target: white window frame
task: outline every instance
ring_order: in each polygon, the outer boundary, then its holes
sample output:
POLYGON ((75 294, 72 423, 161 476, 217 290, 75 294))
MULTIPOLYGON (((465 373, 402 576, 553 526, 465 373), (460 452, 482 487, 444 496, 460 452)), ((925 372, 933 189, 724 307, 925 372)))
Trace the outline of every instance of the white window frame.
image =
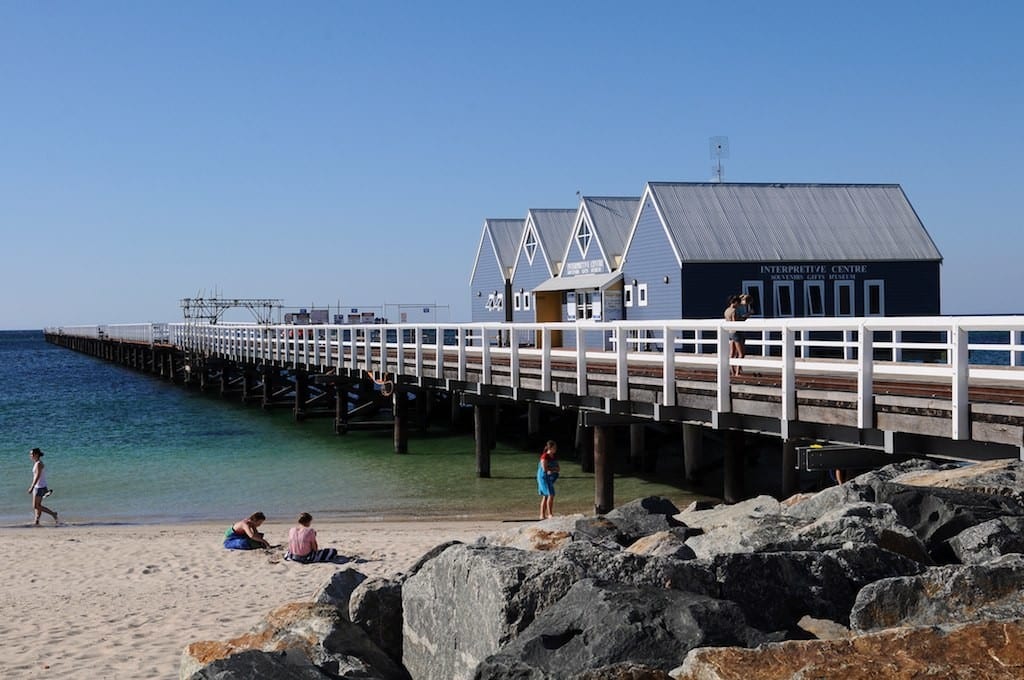
POLYGON ((742 282, 741 289, 743 293, 749 295, 751 290, 756 290, 759 309, 755 309, 755 313, 747 315, 752 318, 762 318, 764 315, 764 308, 765 300, 763 292, 763 281, 757 280, 746 280, 742 282))
POLYGON ((532 225, 527 231, 524 241, 524 250, 527 257, 528 263, 532 266, 537 249, 539 244, 532 225))
POLYGON ((642 307, 648 306, 648 283, 640 283, 637 287, 637 306, 642 307))
POLYGON ((484 308, 488 311, 494 311, 495 307, 496 297, 496 293, 489 293, 488 297, 485 303, 484 308))
POLYGON ((580 225, 577 230, 575 237, 576 244, 580 252, 582 257, 586 258, 589 246, 593 239, 593 232, 589 224, 584 220, 580 225))
POLYGON ((775 281, 773 284, 773 309, 775 318, 792 318, 795 314, 795 287, 793 281, 775 281), (789 313, 782 313, 780 291, 788 290, 789 294, 789 304, 790 306, 789 313))
POLYGON ((634 287, 630 284, 625 284, 623 291, 623 301, 624 307, 633 307, 633 299, 634 287))
POLYGON ((523 310, 528 312, 531 308, 531 298, 533 294, 532 292, 524 292, 522 295, 523 310))
POLYGON ((521 297, 519 292, 515 292, 513 300, 513 307, 514 311, 519 311, 521 308, 521 297))
POLYGON ((804 315, 808 317, 816 317, 825 315, 825 282, 822 280, 808 280, 804 282, 804 315), (811 289, 818 289, 820 297, 820 308, 817 313, 813 312, 810 293, 811 289))
POLYGON ((864 316, 885 316, 885 281, 881 279, 872 279, 868 280, 864 280, 864 316), (871 299, 870 291, 873 286, 877 286, 879 290, 879 309, 877 313, 872 313, 869 308, 871 299))
POLYGON ((499 311, 503 310, 504 304, 504 293, 498 293, 495 297, 494 306, 494 310, 499 311))
POLYGON ((852 280, 836 280, 834 286, 835 299, 834 302, 834 317, 852 317, 856 315, 855 282, 852 280), (848 314, 842 314, 840 302, 842 298, 842 290, 845 289, 849 291, 850 310, 848 314))

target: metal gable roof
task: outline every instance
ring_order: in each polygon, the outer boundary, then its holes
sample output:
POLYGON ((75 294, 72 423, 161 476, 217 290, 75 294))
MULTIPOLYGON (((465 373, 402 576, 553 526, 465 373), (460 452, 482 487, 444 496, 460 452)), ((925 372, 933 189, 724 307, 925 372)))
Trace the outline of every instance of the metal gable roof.
POLYGON ((525 219, 502 219, 490 218, 485 220, 485 228, 489 231, 499 265, 504 276, 508 277, 515 260, 525 224, 525 219))
POLYGON ((941 255, 899 185, 819 184, 661 183, 652 181, 648 186, 684 261, 941 260, 941 255))
POLYGON ((560 256, 563 252, 565 243, 569 238, 572 232, 577 211, 573 209, 529 209, 527 218, 532 220, 540 245, 548 260, 549 273, 554 276, 556 262, 551 258, 560 256))
POLYGON ((605 254, 612 259, 611 266, 615 266, 614 258, 623 254, 627 238, 640 201, 640 197, 583 197, 586 208, 605 254))

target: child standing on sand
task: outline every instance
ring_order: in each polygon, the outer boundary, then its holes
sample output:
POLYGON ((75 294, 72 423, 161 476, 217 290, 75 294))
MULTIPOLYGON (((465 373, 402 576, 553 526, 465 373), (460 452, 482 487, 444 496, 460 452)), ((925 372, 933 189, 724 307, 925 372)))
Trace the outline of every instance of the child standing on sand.
POLYGON ((58 513, 42 505, 42 499, 49 495, 46 479, 45 470, 45 466, 41 459, 44 453, 39 447, 30 449, 29 455, 33 461, 33 472, 32 483, 28 489, 28 493, 32 494, 33 499, 34 521, 35 525, 39 525, 41 514, 45 512, 53 517, 55 525, 58 523, 58 513))
POLYGON ((539 520, 553 517, 553 504, 555 492, 555 482, 559 475, 559 465, 556 458, 557 450, 557 443, 550 439, 545 445, 540 458, 537 473, 538 491, 541 496, 539 520))

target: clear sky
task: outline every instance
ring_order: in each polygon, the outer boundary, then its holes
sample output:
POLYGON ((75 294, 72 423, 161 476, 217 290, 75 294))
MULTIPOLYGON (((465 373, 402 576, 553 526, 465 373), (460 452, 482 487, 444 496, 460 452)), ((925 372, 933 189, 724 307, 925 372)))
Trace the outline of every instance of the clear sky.
POLYGON ((0 329, 39 328, 48 325, 181 320, 180 297, 280 297, 288 305, 450 304, 454 321, 469 319, 469 274, 485 217, 524 217, 528 208, 576 208, 576 191, 591 195, 639 195, 646 181, 710 180, 709 136, 728 135, 732 154, 725 162, 726 181, 900 183, 943 255, 943 313, 1021 312, 1024 171, 1024 2, 407 2, 35 2, 0 0, 0 329))

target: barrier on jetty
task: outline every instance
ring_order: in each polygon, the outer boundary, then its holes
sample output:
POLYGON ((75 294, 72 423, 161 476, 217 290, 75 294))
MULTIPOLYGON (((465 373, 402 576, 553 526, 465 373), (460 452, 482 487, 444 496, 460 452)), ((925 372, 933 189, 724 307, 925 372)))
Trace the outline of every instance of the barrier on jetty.
MULTIPOLYGON (((654 422, 682 424, 694 460, 699 458, 693 427, 724 431, 727 499, 742 481, 730 479, 743 455, 730 450, 742 446, 742 433, 773 436, 784 442, 784 473, 791 487, 796 446, 812 441, 836 442, 887 455, 909 453, 979 459, 1024 455, 1024 316, 985 317, 907 317, 756 319, 732 323, 715 320, 673 320, 660 322, 282 325, 223 323, 118 324, 47 329, 48 339, 85 338, 104 344, 161 348, 180 354, 183 366, 212 361, 292 372, 294 392, 312 375, 320 382, 389 374, 397 395, 429 389, 448 391, 475 408, 479 438, 486 439, 493 405, 512 402, 579 411, 581 427, 593 428, 595 469, 607 458, 605 428, 654 422), (730 334, 743 333, 746 357, 730 358, 730 334)), ((478 471, 487 473, 486 444, 478 442, 478 471)), ((396 448, 404 444, 396 411, 396 448)), ((405 403, 396 397, 396 410, 405 403)))

